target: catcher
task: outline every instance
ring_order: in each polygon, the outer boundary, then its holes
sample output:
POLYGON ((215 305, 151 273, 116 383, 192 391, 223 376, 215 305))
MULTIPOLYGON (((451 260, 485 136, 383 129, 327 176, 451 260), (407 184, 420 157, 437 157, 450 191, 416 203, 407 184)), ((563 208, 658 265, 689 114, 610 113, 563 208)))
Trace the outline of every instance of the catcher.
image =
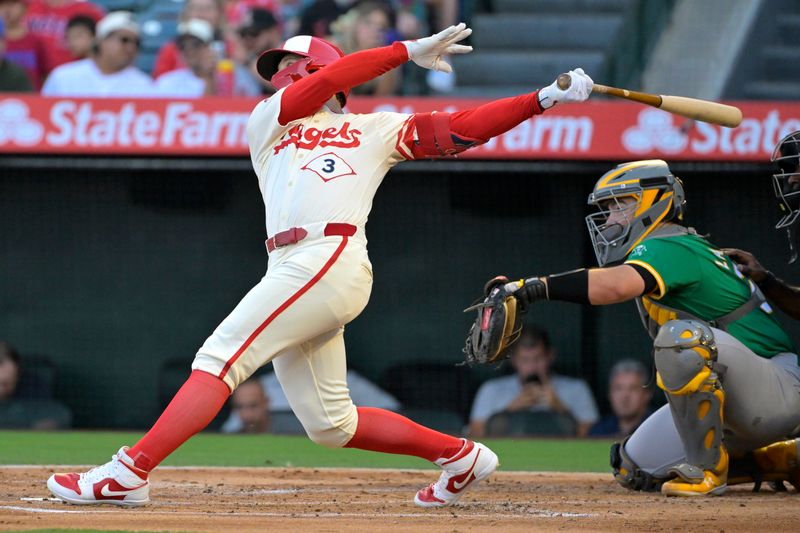
POLYGON ((791 438, 800 426, 800 374, 795 347, 755 284, 740 273, 724 253, 682 222, 685 201, 681 182, 661 159, 623 163, 600 177, 587 202, 600 210, 585 218, 600 267, 513 281, 501 276, 488 281, 485 300, 472 308, 479 311, 464 348, 468 362, 493 362, 503 357, 517 330, 519 317, 535 301, 558 300, 590 305, 607 305, 635 299, 643 323, 653 340, 658 386, 665 391, 668 401, 623 442, 613 445, 611 461, 616 480, 624 487, 636 490, 659 490, 667 496, 723 495, 729 482, 787 479, 798 482, 797 445, 791 438), (731 457, 736 458, 736 472, 729 466, 731 457))

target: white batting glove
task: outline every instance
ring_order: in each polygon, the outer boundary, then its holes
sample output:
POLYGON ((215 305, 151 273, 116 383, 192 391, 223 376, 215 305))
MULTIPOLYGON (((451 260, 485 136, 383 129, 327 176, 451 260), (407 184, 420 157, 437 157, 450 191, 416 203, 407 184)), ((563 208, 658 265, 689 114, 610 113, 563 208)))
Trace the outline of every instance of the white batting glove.
POLYGON ((463 22, 455 26, 451 26, 440 32, 429 37, 410 41, 402 41, 408 51, 409 59, 423 68, 451 73, 453 68, 445 61, 441 57, 446 54, 464 54, 473 51, 471 46, 455 44, 467 37, 473 32, 463 22))
POLYGON ((547 109, 561 102, 582 102, 588 99, 592 91, 593 81, 581 68, 577 68, 568 72, 571 79, 571 83, 567 89, 560 89, 556 80, 550 85, 541 89, 538 94, 539 102, 543 109, 547 109))

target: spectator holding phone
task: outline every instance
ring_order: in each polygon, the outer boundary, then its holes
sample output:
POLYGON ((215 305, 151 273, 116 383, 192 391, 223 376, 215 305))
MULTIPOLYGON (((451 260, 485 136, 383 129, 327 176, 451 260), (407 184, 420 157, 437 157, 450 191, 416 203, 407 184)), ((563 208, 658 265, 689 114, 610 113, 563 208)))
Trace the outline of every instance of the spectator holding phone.
POLYGON ((571 416, 577 423, 577 436, 585 436, 589 429, 598 419, 598 412, 595 400, 587 383, 580 379, 555 374, 551 372, 556 353, 550 342, 547 332, 535 326, 525 326, 518 341, 512 346, 510 362, 515 374, 489 380, 482 385, 477 394, 473 403, 470 419, 470 436, 479 437, 484 435, 486 422, 493 414, 501 412, 532 411, 551 411, 571 416))
POLYGON ((651 374, 641 362, 630 359, 625 359, 615 363, 610 372, 608 397, 612 412, 593 425, 588 434, 591 437, 601 437, 622 439, 633 433, 649 415, 653 412, 649 405, 653 395, 652 387, 648 386, 651 374))

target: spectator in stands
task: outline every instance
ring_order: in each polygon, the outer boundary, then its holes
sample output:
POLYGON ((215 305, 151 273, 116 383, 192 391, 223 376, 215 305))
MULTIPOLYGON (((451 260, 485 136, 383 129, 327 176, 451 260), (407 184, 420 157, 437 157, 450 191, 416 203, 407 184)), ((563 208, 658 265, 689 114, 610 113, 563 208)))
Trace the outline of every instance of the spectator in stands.
POLYGON ((47 79, 42 90, 42 94, 48 96, 119 97, 148 97, 154 95, 152 80, 143 72, 133 66, 139 50, 139 28, 131 13, 122 11, 110 13, 97 24, 96 49, 92 57, 62 65, 54 70, 47 79))
POLYGON ((247 13, 237 31, 242 43, 243 48, 247 55, 246 60, 256 58, 263 52, 270 49, 280 47, 283 41, 281 33, 277 21, 272 13, 266 10, 255 8, 247 13))
POLYGON ((182 62, 186 67, 168 72, 159 77, 155 83, 157 95, 162 97, 195 98, 203 96, 255 96, 260 94, 260 86, 245 68, 237 66, 230 60, 218 60, 215 53, 210 46, 214 35, 212 26, 206 21, 199 19, 191 19, 179 24, 176 45, 180 53, 182 62))
POLYGON ((555 374, 551 370, 556 354, 550 343, 547 332, 535 326, 525 326, 518 341, 512 346, 510 362, 515 374, 489 380, 480 387, 474 401, 470 417, 470 435, 480 437, 484 435, 487 420, 495 413, 525 411, 549 411, 571 416, 578 423, 577 436, 585 436, 589 429, 598 419, 598 411, 589 386, 582 380, 555 374))
POLYGON ((76 60, 89 58, 92 54, 94 43, 96 27, 95 21, 90 17, 83 15, 79 15, 69 20, 67 25, 65 38, 67 47, 73 59, 76 60))
MULTIPOLYGON (((213 29, 213 39, 209 46, 219 59, 225 59, 230 58, 234 55, 236 44, 232 39, 226 38, 227 24, 222 0, 186 0, 180 19, 181 23, 193 19, 200 19, 210 23, 213 29)), ((180 53, 174 41, 169 41, 162 46, 156 58, 152 74, 154 79, 169 71, 187 67, 181 60, 180 53)))
POLYGON ((5 56, 7 60, 18 65, 24 69, 35 90, 39 90, 49 70, 47 66, 47 52, 45 44, 40 38, 29 31, 25 19, 27 0, 0 0, 0 18, 5 23, 6 41, 6 51, 5 56))
POLYGON ((71 413, 69 409, 59 402, 46 398, 31 397, 30 393, 24 395, 20 395, 21 361, 18 352, 11 346, 4 342, 0 342, 0 429, 37 429, 48 430, 69 427, 71 423, 71 413))
POLYGON ((104 11, 89 1, 79 0, 28 0, 27 23, 32 33, 43 40, 47 54, 47 68, 51 70, 74 59, 67 48, 65 36, 68 21, 77 15, 86 15, 97 23, 104 15, 104 11))
MULTIPOLYGON (((394 13, 388 5, 381 2, 369 1, 357 5, 333 23, 332 28, 336 40, 346 55, 358 51, 387 45, 394 40, 394 13)), ((396 94, 399 86, 401 73, 401 69, 392 69, 381 76, 352 89, 352 94, 366 94, 376 96, 383 96, 396 94)))
MULTIPOLYGON (((270 400, 258 379, 251 378, 240 385, 231 395, 232 416, 237 417, 240 423, 236 432, 243 433, 267 433, 270 429, 270 400)), ((234 432, 223 427, 222 432, 234 432)))
POLYGON ((398 13, 398 17, 401 13, 409 15, 421 22, 423 26, 423 33, 425 34, 438 32, 450 26, 459 23, 459 0, 392 0, 392 4, 398 13))
MULTIPOLYGON (((440 31, 458 22, 459 10, 459 0, 392 0, 392 4, 396 11, 396 27, 401 39, 413 39, 440 31)), ((432 70, 424 71, 417 69, 405 69, 405 73, 410 75, 410 79, 403 79, 403 93, 410 94, 449 93, 455 86, 455 74, 432 70)))
POLYGON ((29 92, 33 90, 32 84, 23 68, 6 59, 5 54, 6 43, 5 36, 5 25, 2 19, 0 19, 0 92, 29 92))
MULTIPOLYGON (((331 24, 348 11, 356 2, 356 0, 315 0, 312 4, 304 9, 301 14, 298 34, 303 35, 310 35, 322 38, 328 40, 332 39, 332 35, 331 24)), ((418 37, 422 35, 416 35, 413 37, 418 37)))
POLYGON ((13 397, 16 390, 19 379, 19 366, 20 362, 19 355, 13 347, 4 342, 0 342, 0 402, 4 402, 9 400, 13 397))
POLYGON ((278 20, 281 10, 281 0, 225 0, 224 13, 227 23, 236 28, 240 27, 247 17, 249 12, 254 9, 260 9, 268 11, 278 20))
POLYGON ((638 427, 653 411, 648 406, 654 392, 648 387, 649 375, 643 363, 628 359, 617 362, 611 369, 609 381, 609 399, 611 406, 612 414, 604 417, 590 428, 588 436, 613 438, 620 439, 626 437, 635 431, 638 427))
MULTIPOLYGON (((374 384, 354 370, 347 370, 347 383, 353 402, 357 405, 367 407, 375 407, 399 412, 402 406, 394 397, 374 384)), ((257 380, 250 378, 250 382, 260 383, 269 402, 269 408, 272 413, 291 412, 291 408, 274 372, 270 372, 257 380)), ((237 433, 242 431, 242 421, 235 410, 222 426, 222 431, 228 433, 237 433)))
POLYGON ((257 73, 257 60, 260 54, 266 50, 280 47, 282 43, 282 36, 277 21, 270 11, 257 8, 252 8, 244 18, 241 25, 237 30, 240 38, 242 55, 241 62, 247 69, 252 79, 256 81, 263 94, 271 94, 275 92, 274 87, 257 73))

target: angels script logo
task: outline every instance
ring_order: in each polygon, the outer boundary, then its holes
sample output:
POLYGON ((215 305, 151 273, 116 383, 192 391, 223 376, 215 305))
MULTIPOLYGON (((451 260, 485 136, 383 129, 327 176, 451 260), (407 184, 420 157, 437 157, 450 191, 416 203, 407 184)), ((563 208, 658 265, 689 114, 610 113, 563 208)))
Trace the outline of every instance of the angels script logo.
POLYGON ((274 149, 274 154, 278 153, 284 148, 290 145, 294 144, 298 150, 312 150, 318 146, 323 147, 353 148, 360 145, 359 136, 363 133, 359 130, 355 129, 350 129, 350 123, 346 122, 338 129, 333 127, 322 130, 315 128, 306 128, 301 124, 292 128, 286 133, 281 141, 274 149))

